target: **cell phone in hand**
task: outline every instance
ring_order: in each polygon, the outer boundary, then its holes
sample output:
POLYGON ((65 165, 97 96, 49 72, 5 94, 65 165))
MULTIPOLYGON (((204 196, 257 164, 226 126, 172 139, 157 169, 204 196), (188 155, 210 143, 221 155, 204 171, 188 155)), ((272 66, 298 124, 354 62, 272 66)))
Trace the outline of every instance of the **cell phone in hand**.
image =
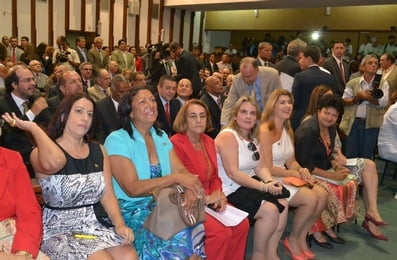
POLYGON ((213 203, 211 203, 207 205, 209 208, 217 212, 219 211, 221 207, 219 206, 215 206, 215 204, 213 203))

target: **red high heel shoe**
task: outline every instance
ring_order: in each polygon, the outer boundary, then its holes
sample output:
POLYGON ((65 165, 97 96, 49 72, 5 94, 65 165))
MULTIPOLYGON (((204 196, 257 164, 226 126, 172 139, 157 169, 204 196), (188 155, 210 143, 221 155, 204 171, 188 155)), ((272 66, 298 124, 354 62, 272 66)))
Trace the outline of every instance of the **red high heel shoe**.
POLYGON ((381 234, 377 235, 375 234, 370 230, 368 220, 364 220, 362 223, 362 227, 368 232, 370 233, 370 235, 379 240, 389 241, 387 240, 389 240, 385 235, 381 234))
POLYGON ((315 259, 315 255, 313 251, 309 250, 303 250, 302 252, 303 256, 307 258, 308 259, 315 259))
POLYGON ((283 242, 283 244, 285 248, 289 253, 292 260, 305 260, 307 259, 305 255, 299 254, 301 255, 295 255, 292 253, 288 239, 288 236, 283 242))
POLYGON ((376 221, 373 217, 368 214, 366 214, 365 217, 365 221, 369 221, 376 225, 377 226, 383 226, 390 225, 389 223, 382 221, 376 221))

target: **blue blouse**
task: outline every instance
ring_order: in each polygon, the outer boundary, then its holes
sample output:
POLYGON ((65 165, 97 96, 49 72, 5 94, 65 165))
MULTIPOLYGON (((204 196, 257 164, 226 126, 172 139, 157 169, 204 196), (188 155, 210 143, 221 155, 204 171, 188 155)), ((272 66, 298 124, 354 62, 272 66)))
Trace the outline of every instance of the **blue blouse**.
MULTIPOLYGON (((106 139, 104 145, 109 156, 116 155, 128 158, 134 165, 137 172, 138 178, 142 180, 151 178, 151 167, 149 159, 148 152, 144 138, 138 131, 132 123, 131 123, 134 139, 129 136, 128 132, 123 129, 120 129, 112 132, 106 139)), ((173 147, 166 133, 164 131, 162 136, 159 136, 153 126, 150 130, 154 143, 161 169, 162 177, 171 174, 170 156, 169 155, 170 151, 173 147)), ((138 201, 147 197, 129 197, 122 189, 116 180, 112 178, 113 185, 116 197, 119 199, 130 201, 138 201)))

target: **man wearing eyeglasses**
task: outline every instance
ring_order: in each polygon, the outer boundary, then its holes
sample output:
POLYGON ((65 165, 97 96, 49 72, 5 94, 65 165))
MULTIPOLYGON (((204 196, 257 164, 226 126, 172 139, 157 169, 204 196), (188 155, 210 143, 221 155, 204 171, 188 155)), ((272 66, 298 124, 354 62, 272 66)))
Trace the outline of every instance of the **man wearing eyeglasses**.
POLYGON ((94 86, 96 83, 94 79, 93 78, 93 65, 89 62, 84 62, 80 65, 79 69, 82 81, 83 86, 85 90, 90 87, 94 86))
MULTIPOLYGON (((39 94, 35 87, 36 85, 33 73, 25 66, 19 65, 10 69, 10 70, 5 80, 6 94, 0 98, 0 116, 7 112, 10 113, 15 113, 20 119, 34 121, 39 125, 46 126, 50 120, 51 116, 47 108, 48 106, 46 99, 39 94)), ((0 138, 0 144, 5 147, 20 152, 31 177, 34 177, 34 172, 31 166, 29 157, 34 145, 32 138, 26 133, 18 128, 5 124, 2 128, 2 135, 0 138)))

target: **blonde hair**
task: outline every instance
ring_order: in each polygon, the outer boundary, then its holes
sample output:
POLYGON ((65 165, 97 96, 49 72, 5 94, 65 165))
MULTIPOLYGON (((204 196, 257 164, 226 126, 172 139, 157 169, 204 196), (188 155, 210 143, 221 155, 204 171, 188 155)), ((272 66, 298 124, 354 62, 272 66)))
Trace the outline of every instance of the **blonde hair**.
MULTIPOLYGON (((275 105, 281 96, 286 96, 290 98, 293 104, 294 102, 293 95, 288 90, 284 89, 275 89, 269 96, 261 116, 261 124, 267 123, 269 131, 273 131, 275 129, 274 116, 275 105)), ((284 121, 284 126, 289 135, 293 138, 293 132, 290 121, 289 119, 284 121)))
MULTIPOLYGON (((246 102, 249 103, 255 107, 257 115, 257 121, 259 121, 260 117, 259 108, 254 98, 250 96, 243 96, 238 99, 233 108, 231 115, 231 117, 227 125, 227 127, 232 129, 236 131, 240 136, 241 134, 240 128, 238 125, 235 119, 237 115, 242 104, 246 102)), ((251 140, 257 137, 258 129, 258 124, 257 122, 251 130, 250 130, 248 138, 251 140)))
POLYGON ((187 112, 188 108, 192 105, 197 105, 203 107, 205 111, 206 117, 206 125, 205 132, 208 132, 213 130, 211 115, 207 106, 204 102, 198 99, 191 99, 187 101, 186 101, 182 107, 180 109, 174 121, 173 126, 173 130, 178 133, 186 133, 187 131, 187 112))

